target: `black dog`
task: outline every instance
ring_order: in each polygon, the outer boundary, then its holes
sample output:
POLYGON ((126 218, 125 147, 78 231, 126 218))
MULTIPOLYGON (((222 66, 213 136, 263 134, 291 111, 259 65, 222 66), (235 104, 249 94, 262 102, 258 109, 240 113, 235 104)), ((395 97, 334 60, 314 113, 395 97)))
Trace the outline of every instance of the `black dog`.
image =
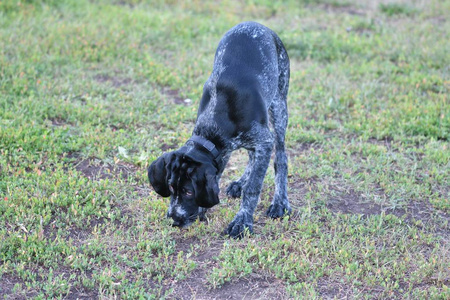
POLYGON ((216 52, 212 74, 204 85, 203 93, 193 134, 184 146, 177 150, 163 155, 151 164, 148 170, 148 177, 156 192, 164 197, 171 197, 170 206, 167 215, 174 220, 173 225, 183 227, 204 216, 205 210, 219 203, 219 181, 232 151, 242 147, 248 150, 249 162, 242 177, 227 188, 227 195, 235 198, 242 197, 241 207, 226 231, 231 237, 242 237, 246 228, 252 233, 254 211, 258 201, 263 182, 270 160, 272 149, 275 144, 275 193, 272 203, 267 211, 267 215, 273 218, 278 218, 291 211, 287 196, 287 180, 288 164, 285 152, 285 135, 288 119, 286 98, 288 91, 290 71, 288 55, 279 37, 269 28, 254 22, 246 22, 236 26, 226 33, 220 42, 216 52))

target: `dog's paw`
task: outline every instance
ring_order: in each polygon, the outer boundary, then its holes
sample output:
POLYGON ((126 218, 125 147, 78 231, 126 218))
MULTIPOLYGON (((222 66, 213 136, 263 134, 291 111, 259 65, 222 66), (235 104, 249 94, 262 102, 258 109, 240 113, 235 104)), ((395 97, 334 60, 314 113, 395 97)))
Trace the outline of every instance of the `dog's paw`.
POLYGON ((226 192, 227 196, 234 198, 239 198, 241 197, 242 187, 241 183, 237 182, 239 181, 234 181, 228 186, 226 192))
POLYGON ((290 214, 292 210, 288 203, 287 204, 283 204, 275 203, 276 204, 271 204, 266 212, 266 215, 274 219, 280 218, 286 215, 290 215, 290 214))
POLYGON ((238 239, 243 238, 247 233, 252 235, 253 231, 253 218, 251 215, 242 213, 238 213, 235 217, 234 219, 229 225, 226 232, 231 237, 238 239))

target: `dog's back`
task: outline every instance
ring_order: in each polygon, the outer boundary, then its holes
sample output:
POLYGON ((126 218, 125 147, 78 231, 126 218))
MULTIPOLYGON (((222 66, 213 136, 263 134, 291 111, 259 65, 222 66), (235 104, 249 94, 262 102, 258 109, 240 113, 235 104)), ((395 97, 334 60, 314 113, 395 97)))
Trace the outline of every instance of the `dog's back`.
MULTIPOLYGON (((221 40, 216 51, 213 70, 208 80, 205 84, 203 94, 198 113, 198 123, 204 123, 205 119, 210 123, 212 117, 221 124, 209 124, 219 128, 229 128, 228 132, 221 132, 229 138, 235 137, 237 134, 248 131, 252 125, 252 121, 264 124, 268 122, 267 112, 274 101, 286 98, 289 78, 289 59, 286 51, 280 39, 272 30, 256 22, 246 22, 237 25, 228 31, 221 40), (228 116, 220 117, 221 114, 233 112, 231 123, 228 116)), ((208 124, 201 124, 204 129, 208 124)))

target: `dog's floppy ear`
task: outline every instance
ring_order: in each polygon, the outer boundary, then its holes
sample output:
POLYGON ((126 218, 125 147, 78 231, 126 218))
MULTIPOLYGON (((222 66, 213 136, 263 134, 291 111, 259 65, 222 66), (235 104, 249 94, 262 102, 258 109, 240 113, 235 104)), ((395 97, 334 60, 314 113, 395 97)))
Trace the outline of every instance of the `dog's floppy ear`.
POLYGON ((219 203, 219 188, 215 173, 215 169, 212 167, 204 169, 202 168, 197 169, 197 172, 193 172, 192 181, 195 192, 195 200, 197 205, 201 207, 208 208, 212 207, 219 203))
POLYGON ((163 197, 166 197, 170 196, 170 192, 168 184, 168 165, 170 164, 172 157, 173 153, 166 153, 153 162, 148 169, 148 177, 151 184, 156 192, 163 197))

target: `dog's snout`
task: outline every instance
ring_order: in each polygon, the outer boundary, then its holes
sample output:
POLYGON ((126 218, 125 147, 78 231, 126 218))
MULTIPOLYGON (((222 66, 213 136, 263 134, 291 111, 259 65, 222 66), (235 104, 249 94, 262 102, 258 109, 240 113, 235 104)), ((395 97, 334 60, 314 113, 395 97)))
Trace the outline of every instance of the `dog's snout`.
POLYGON ((193 212, 187 210, 183 207, 180 205, 173 205, 175 206, 170 206, 168 211, 166 215, 167 217, 172 219, 173 221, 172 226, 176 227, 180 227, 183 228, 188 226, 194 222, 199 216, 198 208, 193 212))
POLYGON ((178 206, 172 207, 174 206, 170 207, 167 213, 167 217, 170 218, 172 218, 174 222, 173 225, 174 226, 182 226, 186 217, 185 218, 184 210, 183 210, 178 206))
POLYGON ((172 226, 177 227, 182 227, 184 223, 184 222, 183 218, 179 216, 175 213, 171 211, 170 210, 167 214, 167 217, 172 219, 173 221, 172 226))
POLYGON ((178 219, 180 219, 180 215, 179 217, 174 211, 170 210, 167 213, 167 218, 171 218, 175 220, 178 219))
POLYGON ((174 220, 172 224, 173 227, 181 227, 183 223, 182 222, 178 220, 174 220))

